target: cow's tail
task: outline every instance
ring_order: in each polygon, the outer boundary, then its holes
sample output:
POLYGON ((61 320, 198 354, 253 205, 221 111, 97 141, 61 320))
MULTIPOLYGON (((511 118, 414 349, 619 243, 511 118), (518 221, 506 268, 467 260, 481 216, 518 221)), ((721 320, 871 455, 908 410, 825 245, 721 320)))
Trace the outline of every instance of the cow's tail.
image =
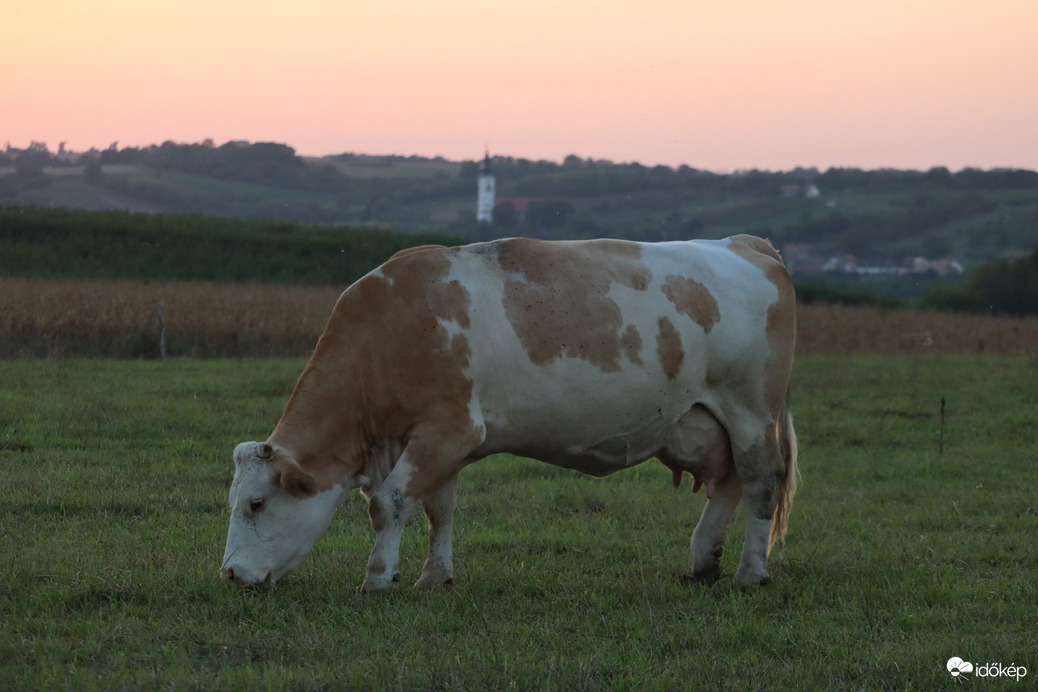
POLYGON ((787 398, 781 418, 776 426, 776 434, 785 469, 785 473, 778 487, 777 500, 772 522, 768 548, 769 552, 776 543, 783 540, 788 527, 788 522, 797 485, 798 470, 797 465, 797 441, 790 406, 789 396, 787 390, 787 398))

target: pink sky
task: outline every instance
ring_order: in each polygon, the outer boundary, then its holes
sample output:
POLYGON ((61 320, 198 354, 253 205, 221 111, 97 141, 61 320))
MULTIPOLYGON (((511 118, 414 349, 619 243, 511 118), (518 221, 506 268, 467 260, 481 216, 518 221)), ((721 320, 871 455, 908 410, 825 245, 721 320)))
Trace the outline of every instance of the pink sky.
POLYGON ((148 0, 15 0, 0 7, 0 146, 45 141, 54 152, 62 141, 72 150, 178 142, 273 141, 288 144, 304 155, 363 153, 479 158, 487 144, 494 154, 559 161, 567 155, 725 171, 753 168, 785 170, 799 165, 914 168, 1011 167, 1038 169, 1038 3, 1033 0, 639 0, 522 0, 148 0))

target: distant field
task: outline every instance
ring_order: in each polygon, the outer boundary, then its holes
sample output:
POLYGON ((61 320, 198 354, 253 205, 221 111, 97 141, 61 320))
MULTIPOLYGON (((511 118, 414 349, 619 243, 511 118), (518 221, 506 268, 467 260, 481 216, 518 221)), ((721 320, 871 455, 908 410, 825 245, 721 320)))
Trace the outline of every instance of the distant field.
MULTIPOLYGON (((794 402, 803 474, 786 545, 771 554, 772 584, 752 594, 737 593, 731 582, 742 543, 741 512, 728 537, 721 582, 705 588, 687 582, 689 536, 705 498, 670 486, 668 470, 653 462, 604 480, 504 455, 474 465, 462 474, 456 533, 456 586, 448 591, 361 596, 358 591, 372 537, 361 498, 351 496, 300 571, 272 589, 241 593, 221 584, 217 575, 227 524, 226 498, 234 443, 267 436, 283 407, 304 360, 112 361, 61 359, 0 362, 0 689, 352 689, 393 690, 950 689, 956 684, 944 667, 949 658, 1027 667, 1024 680, 969 680, 963 689, 1027 689, 1038 674, 1038 545, 1038 457, 1038 360, 986 355, 801 356, 796 363, 794 402)), ((406 584, 419 574, 427 531, 417 518, 404 538, 401 569, 406 584)))
MULTIPOLYGON (((311 352, 342 287, 298 287, 187 282, 80 281, 0 278, 0 358, 60 357, 157 358, 159 351, 158 307, 163 305, 169 356, 198 357, 259 357, 306 356, 311 352)), ((805 354, 896 353, 971 353, 1038 355, 1038 318, 1014 318, 830 305, 806 305, 799 308, 798 353, 805 354)))

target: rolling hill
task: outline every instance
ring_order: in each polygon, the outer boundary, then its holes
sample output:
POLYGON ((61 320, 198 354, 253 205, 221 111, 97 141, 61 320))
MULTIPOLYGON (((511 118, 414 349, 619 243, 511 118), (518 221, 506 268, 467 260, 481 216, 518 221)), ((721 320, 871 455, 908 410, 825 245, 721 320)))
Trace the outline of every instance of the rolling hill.
POLYGON ((912 296, 941 281, 951 281, 991 257, 1022 256, 1038 249, 1038 172, 1015 170, 919 170, 799 169, 783 172, 754 171, 720 174, 689 168, 648 167, 568 157, 563 163, 496 157, 490 162, 498 183, 494 225, 475 223, 476 163, 396 156, 337 155, 316 159, 299 157, 289 146, 268 143, 178 144, 168 142, 160 146, 53 155, 42 145, 0 154, 0 206, 27 205, 89 210, 125 210, 150 213, 347 225, 412 233, 434 233, 470 240, 512 235, 554 238, 614 237, 653 241, 752 233, 768 237, 781 249, 797 277, 839 286, 912 296))

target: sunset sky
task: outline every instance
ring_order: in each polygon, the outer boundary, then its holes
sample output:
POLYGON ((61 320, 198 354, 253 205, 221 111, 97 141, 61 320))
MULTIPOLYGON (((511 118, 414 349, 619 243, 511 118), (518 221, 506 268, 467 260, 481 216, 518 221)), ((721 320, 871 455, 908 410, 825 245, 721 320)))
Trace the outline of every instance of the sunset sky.
POLYGON ((273 141, 290 145, 303 155, 361 153, 480 158, 486 145, 494 154, 560 161, 565 155, 726 171, 752 168, 787 170, 799 165, 914 168, 1011 167, 1038 169, 1038 3, 1034 0, 522 0, 4 0, 0 8, 0 146, 27 147, 32 140, 76 150, 180 142, 273 141))

